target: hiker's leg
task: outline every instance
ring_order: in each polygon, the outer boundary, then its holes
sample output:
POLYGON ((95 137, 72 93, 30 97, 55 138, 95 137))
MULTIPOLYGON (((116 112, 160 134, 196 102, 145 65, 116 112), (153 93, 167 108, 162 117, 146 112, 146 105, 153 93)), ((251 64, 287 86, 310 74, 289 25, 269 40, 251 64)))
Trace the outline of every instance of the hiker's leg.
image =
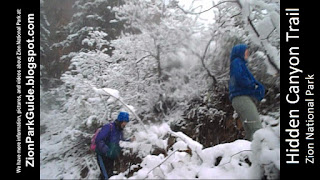
POLYGON ((113 176, 114 162, 114 160, 109 158, 106 158, 106 166, 107 172, 109 176, 109 177, 113 176))
POLYGON ((232 101, 232 105, 239 115, 241 120, 246 134, 245 139, 250 140, 252 140, 252 137, 255 131, 256 131, 262 127, 258 111, 257 110, 256 106, 252 100, 249 96, 236 96, 238 97, 234 97, 232 101))
POLYGON ((105 161, 105 157, 104 159, 101 155, 97 154, 97 161, 99 165, 101 173, 102 173, 103 177, 103 179, 108 179, 108 174, 106 168, 105 161))

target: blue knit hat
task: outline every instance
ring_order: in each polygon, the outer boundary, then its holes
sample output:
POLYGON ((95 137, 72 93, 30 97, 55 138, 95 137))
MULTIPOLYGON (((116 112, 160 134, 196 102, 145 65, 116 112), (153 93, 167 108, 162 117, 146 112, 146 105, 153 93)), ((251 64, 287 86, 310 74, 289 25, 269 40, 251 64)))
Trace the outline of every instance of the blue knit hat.
POLYGON ((129 122, 129 114, 126 112, 120 112, 117 119, 119 122, 129 122))

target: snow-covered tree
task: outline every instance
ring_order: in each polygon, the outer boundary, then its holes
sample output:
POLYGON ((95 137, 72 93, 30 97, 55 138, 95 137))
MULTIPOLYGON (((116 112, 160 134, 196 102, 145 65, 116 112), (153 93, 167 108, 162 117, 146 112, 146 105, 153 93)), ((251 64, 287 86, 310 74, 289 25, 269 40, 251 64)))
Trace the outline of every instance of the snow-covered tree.
POLYGON ((122 7, 115 8, 117 17, 120 20, 125 20, 127 24, 127 28, 134 29, 137 33, 133 35, 135 39, 130 42, 135 43, 140 40, 140 46, 136 46, 132 49, 137 62, 143 61, 146 59, 154 59, 157 68, 158 80, 160 83, 163 73, 163 64, 167 60, 169 55, 176 52, 183 43, 188 41, 191 34, 194 33, 195 22, 188 18, 182 13, 178 13, 171 4, 167 4, 163 1, 159 0, 152 1, 150 2, 142 0, 136 0, 132 1, 127 1, 122 7))
MULTIPOLYGON (((114 120, 119 110, 129 110, 132 123, 128 123, 129 132, 137 137, 136 143, 121 143, 125 153, 121 161, 131 161, 124 169, 131 167, 116 178, 134 177, 139 178, 191 178, 262 178, 262 171, 269 171, 267 177, 276 176, 279 168, 278 160, 275 156, 265 158, 264 149, 268 149, 269 145, 277 147, 271 153, 278 154, 278 128, 271 128, 272 133, 264 130, 259 133, 253 144, 243 140, 231 142, 240 138, 242 134, 228 97, 229 57, 232 46, 238 43, 248 43, 253 61, 248 62, 250 68, 265 85, 270 90, 275 78, 273 77, 279 69, 279 2, 266 0, 253 1, 243 0, 212 2, 212 6, 199 6, 196 0, 191 2, 189 8, 181 5, 181 1, 173 0, 76 0, 74 6, 72 20, 61 28, 50 29, 46 21, 46 12, 42 10, 43 36, 42 49, 51 49, 53 53, 43 53, 43 57, 57 56, 54 62, 64 68, 54 68, 61 71, 61 84, 58 88, 41 93, 41 102, 43 106, 41 116, 41 168, 45 173, 40 177, 68 179, 99 177, 99 169, 95 161, 94 153, 88 152, 90 138, 98 126, 114 120), (48 34, 60 35, 54 46, 47 46, 49 41, 48 34), (201 14, 211 11, 214 15, 207 21, 203 20, 201 14), (192 167, 189 174, 182 174, 178 167, 192 167), (272 143, 267 138, 262 144, 259 138, 269 133, 272 143), (147 128, 135 123, 140 117, 147 128), (222 154, 220 149, 229 149, 233 149, 222 154), (272 161, 268 166, 258 167, 272 161), (232 144, 220 144, 228 142, 232 144)), ((269 93, 262 107, 267 120, 277 125, 278 120, 269 117, 271 110, 277 110, 274 96, 269 93), (268 103, 273 105, 266 109, 268 103)), ((52 73, 52 69, 47 70, 52 73)))
MULTIPOLYGON (((122 27, 122 23, 113 21, 114 17, 114 13, 111 9, 115 6, 118 6, 122 4, 122 1, 114 0, 89 0, 91 1, 83 0, 77 0, 73 6, 76 12, 73 16, 71 22, 59 33, 67 34, 65 40, 58 43, 54 44, 54 47, 62 47, 63 49, 67 49, 65 54, 72 52, 76 52, 80 50, 90 49, 90 46, 82 46, 82 40, 87 37, 88 33, 91 31, 103 31, 108 33, 108 37, 106 37, 108 41, 116 38, 120 34, 122 27)), ((107 52, 110 55, 113 49, 107 45, 105 46, 109 48, 107 52)))

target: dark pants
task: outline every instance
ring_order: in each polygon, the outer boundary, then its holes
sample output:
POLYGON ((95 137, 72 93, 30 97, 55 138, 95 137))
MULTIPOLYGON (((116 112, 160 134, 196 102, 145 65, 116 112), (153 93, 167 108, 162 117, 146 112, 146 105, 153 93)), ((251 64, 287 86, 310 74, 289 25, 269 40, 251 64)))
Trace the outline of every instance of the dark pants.
POLYGON ((115 159, 111 159, 105 156, 100 156, 102 155, 97 154, 97 161, 99 165, 102 177, 102 179, 108 179, 109 177, 113 176, 114 160, 115 159))

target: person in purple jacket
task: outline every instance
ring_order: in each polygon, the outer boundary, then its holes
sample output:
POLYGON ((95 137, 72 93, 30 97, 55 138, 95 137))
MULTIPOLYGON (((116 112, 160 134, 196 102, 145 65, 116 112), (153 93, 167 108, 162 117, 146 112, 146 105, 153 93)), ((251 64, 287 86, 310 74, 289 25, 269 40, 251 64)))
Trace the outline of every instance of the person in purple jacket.
POLYGON ((129 114, 126 112, 120 112, 117 118, 114 122, 104 125, 101 129, 97 136, 95 141, 96 143, 96 147, 97 161, 99 165, 101 172, 103 176, 103 179, 107 179, 113 175, 114 160, 118 157, 121 151, 121 149, 119 145, 119 140, 125 141, 123 137, 123 130, 129 121, 129 114))

